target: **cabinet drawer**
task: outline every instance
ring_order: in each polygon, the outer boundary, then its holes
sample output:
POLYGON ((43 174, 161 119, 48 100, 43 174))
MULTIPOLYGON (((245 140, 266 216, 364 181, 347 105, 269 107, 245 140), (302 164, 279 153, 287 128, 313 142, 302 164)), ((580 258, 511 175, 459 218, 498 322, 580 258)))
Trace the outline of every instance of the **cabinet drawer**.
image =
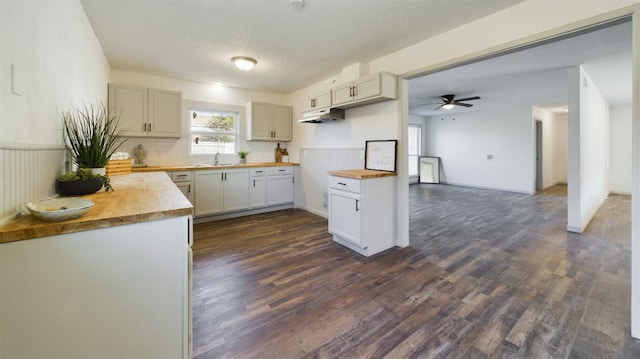
POLYGON ((265 168, 252 168, 250 174, 252 177, 263 176, 264 176, 266 172, 265 168))
POLYGON ((342 177, 333 176, 329 176, 329 187, 331 188, 343 190, 356 193, 360 193, 361 189, 360 190, 361 181, 357 179, 346 178, 342 177))
POLYGON ((170 176, 173 182, 192 181, 193 179, 193 172, 189 171, 179 171, 175 172, 170 172, 170 176))
POLYGON ((270 175, 278 175, 293 174, 294 170, 293 166, 285 166, 283 167, 271 167, 267 168, 267 174, 270 175))

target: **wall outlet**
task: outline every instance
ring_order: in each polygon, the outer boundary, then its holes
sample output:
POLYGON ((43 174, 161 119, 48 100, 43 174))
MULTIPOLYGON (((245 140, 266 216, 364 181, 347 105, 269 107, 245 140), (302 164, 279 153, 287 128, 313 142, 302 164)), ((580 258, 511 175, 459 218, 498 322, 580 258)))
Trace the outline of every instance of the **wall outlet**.
POLYGON ((326 191, 324 191, 323 194, 323 207, 326 208, 327 208, 328 204, 328 196, 326 191))

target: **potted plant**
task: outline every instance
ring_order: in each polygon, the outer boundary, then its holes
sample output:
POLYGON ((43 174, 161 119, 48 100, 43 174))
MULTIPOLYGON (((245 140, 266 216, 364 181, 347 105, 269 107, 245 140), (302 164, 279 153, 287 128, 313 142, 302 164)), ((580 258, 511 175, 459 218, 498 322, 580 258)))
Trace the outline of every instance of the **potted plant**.
POLYGON ((90 179, 82 169, 92 169, 88 171, 98 174, 106 184, 105 190, 112 190, 104 169, 111 157, 127 139, 123 137, 123 132, 118 129, 119 115, 113 115, 104 103, 99 102, 95 105, 85 105, 81 107, 76 107, 62 113, 64 143, 78 169, 74 174, 69 174, 68 178, 63 176, 57 180, 66 182, 83 181, 90 179))
POLYGON ((56 192, 66 196, 81 195, 94 193, 104 187, 106 192, 114 189, 110 186, 110 179, 108 176, 94 173, 89 168, 80 168, 75 171, 69 172, 59 177, 56 181, 56 192))
POLYGON ((246 158, 249 153, 248 151, 239 151, 238 154, 240 157, 240 164, 246 164, 246 158))

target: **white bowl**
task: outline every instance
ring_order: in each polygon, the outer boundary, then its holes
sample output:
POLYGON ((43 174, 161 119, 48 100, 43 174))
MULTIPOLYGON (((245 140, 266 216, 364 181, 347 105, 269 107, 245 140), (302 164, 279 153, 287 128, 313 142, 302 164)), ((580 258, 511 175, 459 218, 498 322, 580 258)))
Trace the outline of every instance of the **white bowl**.
POLYGON ((51 198, 27 203, 26 206, 31 214, 40 219, 50 222, 67 220, 79 217, 86 213, 94 204, 92 201, 80 198, 72 197, 67 197, 63 198, 51 198))

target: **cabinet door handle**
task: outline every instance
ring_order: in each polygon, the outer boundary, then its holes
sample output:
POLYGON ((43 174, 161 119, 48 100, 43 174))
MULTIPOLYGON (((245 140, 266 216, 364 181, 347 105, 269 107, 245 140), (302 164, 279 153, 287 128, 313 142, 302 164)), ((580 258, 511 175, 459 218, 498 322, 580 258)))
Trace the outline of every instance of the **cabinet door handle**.
POLYGON ((224 173, 221 173, 221 181, 224 181, 224 173))
POLYGON ((255 187, 255 178, 253 181, 253 187, 255 187))
POLYGON ((149 123, 148 126, 148 132, 151 132, 151 123, 149 123))
POLYGON ((355 206, 356 204, 356 212, 360 211, 359 210, 359 200, 356 199, 355 206))
POLYGON ((336 184, 346 186, 346 183, 339 182, 336 184))
POLYGON ((280 169, 277 171, 281 172, 285 172, 287 170, 283 169, 280 169))
POLYGON ((292 183, 295 183, 295 177, 292 177, 292 183))
POLYGON ((188 184, 188 193, 191 193, 191 184, 188 184))
POLYGON ((143 132, 146 132, 147 130, 147 125, 145 122, 143 125, 143 132))

